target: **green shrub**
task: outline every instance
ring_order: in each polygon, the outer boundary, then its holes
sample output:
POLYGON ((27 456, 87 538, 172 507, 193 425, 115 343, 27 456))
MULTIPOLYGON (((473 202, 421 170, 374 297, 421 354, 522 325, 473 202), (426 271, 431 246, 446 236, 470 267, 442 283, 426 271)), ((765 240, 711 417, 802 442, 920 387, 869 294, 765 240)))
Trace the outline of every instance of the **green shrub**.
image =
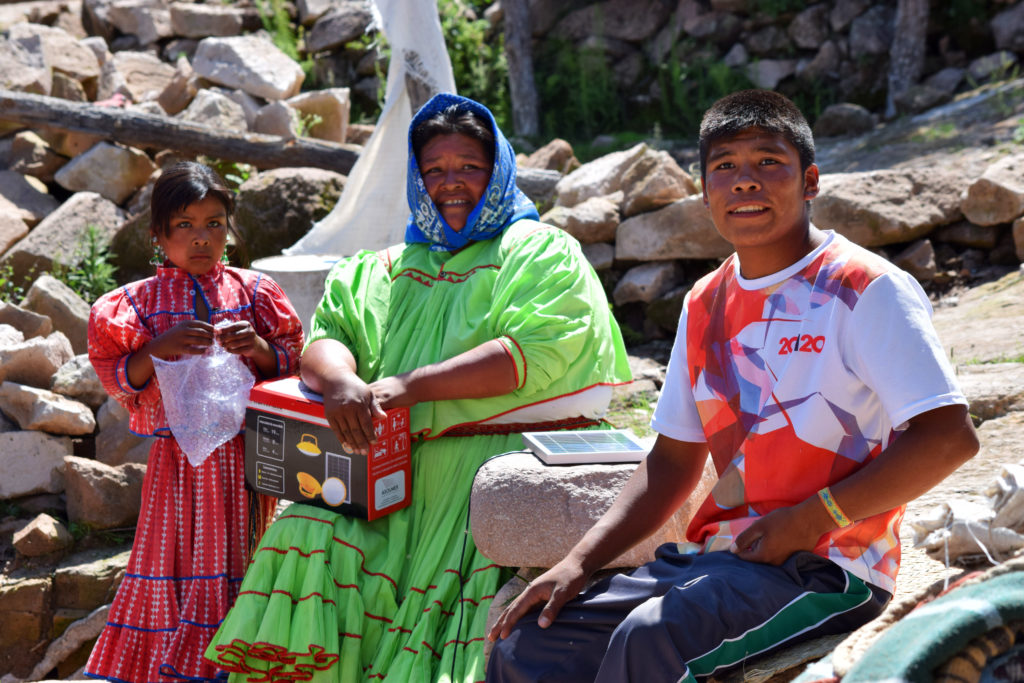
POLYGON ((109 252, 108 247, 96 225, 89 223, 75 251, 77 265, 65 266, 54 260, 51 275, 65 283, 87 302, 91 304, 101 295, 117 287, 115 276, 118 267, 112 263, 113 256, 109 252))
POLYGON ((499 127, 505 131, 511 128, 511 106, 508 91, 508 66, 504 51, 504 38, 502 33, 491 34, 489 22, 484 19, 470 19, 465 11, 468 6, 479 18, 490 2, 477 0, 438 0, 438 8, 442 32, 451 63, 457 90, 459 94, 480 102, 491 110, 499 127))

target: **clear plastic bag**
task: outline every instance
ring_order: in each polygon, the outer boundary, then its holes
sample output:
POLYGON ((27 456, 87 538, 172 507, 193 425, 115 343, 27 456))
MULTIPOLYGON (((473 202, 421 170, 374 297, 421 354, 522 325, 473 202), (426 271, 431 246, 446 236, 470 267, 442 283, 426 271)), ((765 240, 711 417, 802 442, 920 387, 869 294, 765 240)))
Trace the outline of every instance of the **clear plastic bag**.
POLYGON ((216 448, 238 434, 242 426, 250 393, 255 381, 251 372, 240 357, 227 351, 216 341, 204 354, 185 357, 175 362, 152 358, 170 430, 192 466, 199 467, 216 448))

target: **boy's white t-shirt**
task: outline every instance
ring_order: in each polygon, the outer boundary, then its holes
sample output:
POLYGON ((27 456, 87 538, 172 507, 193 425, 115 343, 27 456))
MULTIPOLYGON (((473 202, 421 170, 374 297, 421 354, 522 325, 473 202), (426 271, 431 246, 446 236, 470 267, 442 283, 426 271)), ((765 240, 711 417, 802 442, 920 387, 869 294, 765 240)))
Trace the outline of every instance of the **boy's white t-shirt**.
MULTIPOLYGON (((861 467, 885 448, 912 417, 941 406, 966 403, 930 320, 932 309, 925 293, 910 275, 838 234, 827 232, 825 242, 792 266, 764 278, 743 279, 735 254, 716 271, 698 282, 686 297, 663 389, 651 422, 655 431, 677 440, 708 443, 720 480, 690 526, 687 536, 705 551, 725 548, 753 519, 785 504, 794 504, 861 467)), ((879 528, 871 547, 856 548, 837 536, 820 545, 820 553, 874 584, 891 591, 898 567, 900 510, 885 520, 873 520, 879 528)))

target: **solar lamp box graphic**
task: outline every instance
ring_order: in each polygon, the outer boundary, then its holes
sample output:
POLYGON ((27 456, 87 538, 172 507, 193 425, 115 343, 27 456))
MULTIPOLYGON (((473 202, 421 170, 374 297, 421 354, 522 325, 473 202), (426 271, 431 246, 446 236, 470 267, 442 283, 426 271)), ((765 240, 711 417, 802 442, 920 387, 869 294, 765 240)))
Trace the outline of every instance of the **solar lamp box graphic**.
POLYGON ((377 439, 368 455, 360 455, 344 449, 324 418, 322 399, 295 376, 258 383, 251 392, 245 420, 245 476, 248 487, 255 491, 287 500, 314 505, 347 515, 373 520, 405 507, 411 502, 411 477, 409 411, 404 407, 386 411, 386 417, 373 421, 377 439))

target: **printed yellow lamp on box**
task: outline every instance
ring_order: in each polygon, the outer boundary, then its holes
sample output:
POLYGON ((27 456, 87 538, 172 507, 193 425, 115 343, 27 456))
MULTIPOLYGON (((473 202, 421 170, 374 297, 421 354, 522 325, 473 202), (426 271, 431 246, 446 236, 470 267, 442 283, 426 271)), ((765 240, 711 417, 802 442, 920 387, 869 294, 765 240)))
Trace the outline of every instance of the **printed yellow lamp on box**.
POLYGON ((354 454, 341 446, 324 417, 321 395, 311 392, 296 376, 259 383, 253 388, 246 414, 246 480, 249 487, 259 492, 285 499, 319 506, 338 512, 371 520, 407 506, 411 498, 410 436, 408 408, 400 408, 387 411, 386 417, 375 421, 374 428, 377 439, 369 455, 354 454))

